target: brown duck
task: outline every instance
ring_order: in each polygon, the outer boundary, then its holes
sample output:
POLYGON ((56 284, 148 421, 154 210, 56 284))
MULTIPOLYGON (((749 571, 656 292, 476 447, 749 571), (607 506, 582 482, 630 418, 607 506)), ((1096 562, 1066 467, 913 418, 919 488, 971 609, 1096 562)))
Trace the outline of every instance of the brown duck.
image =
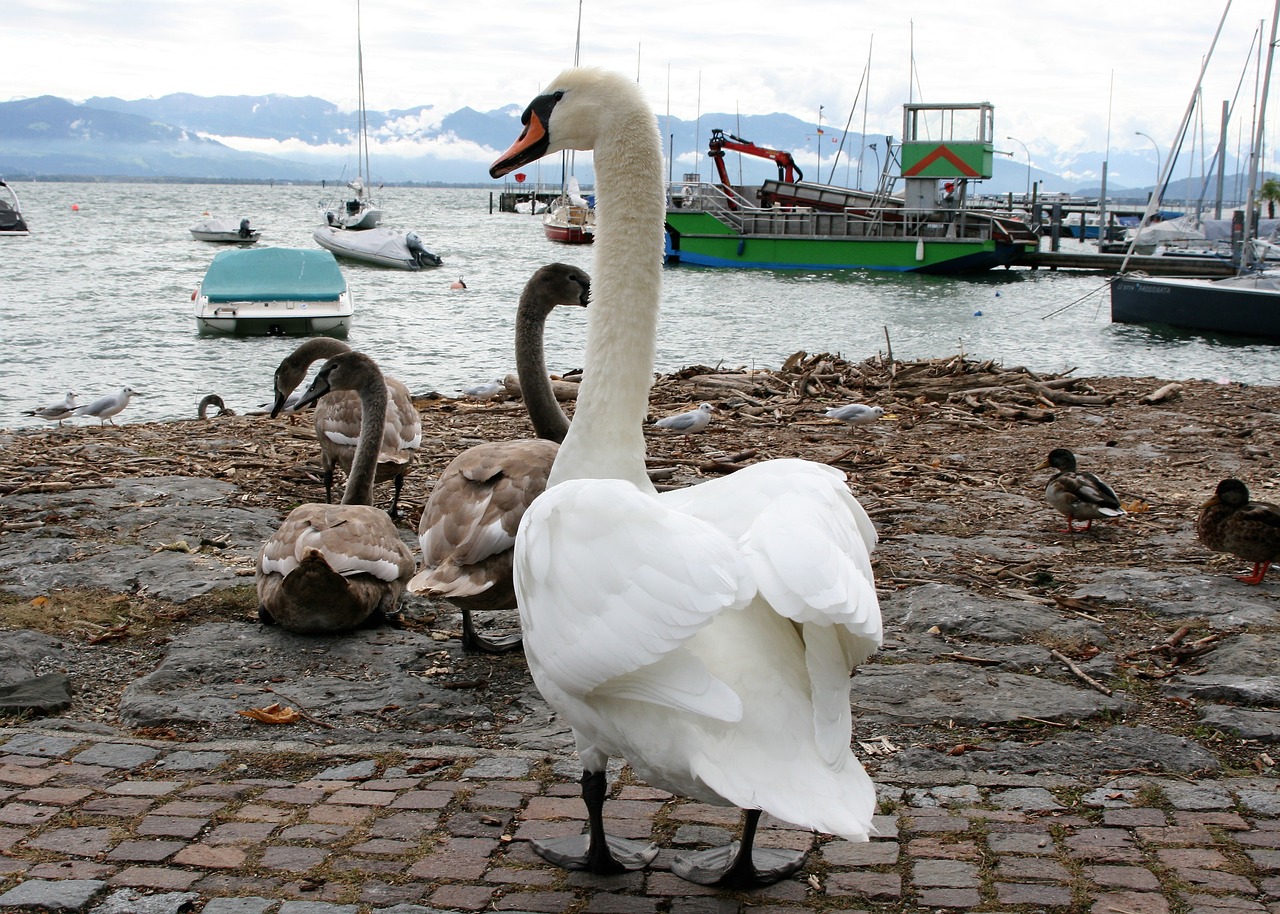
POLYGON ((1231 554, 1255 564, 1250 574, 1236 576, 1247 584, 1260 584, 1272 562, 1280 561, 1280 506, 1271 503, 1251 501, 1246 485, 1238 479, 1228 478, 1219 483, 1213 496, 1201 506, 1197 524, 1197 534, 1200 541, 1210 550, 1231 554))

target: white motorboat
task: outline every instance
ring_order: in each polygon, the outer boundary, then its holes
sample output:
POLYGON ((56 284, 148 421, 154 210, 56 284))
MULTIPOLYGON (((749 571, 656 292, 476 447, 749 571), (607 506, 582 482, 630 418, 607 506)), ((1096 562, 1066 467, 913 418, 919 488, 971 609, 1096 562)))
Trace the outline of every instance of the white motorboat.
POLYGON ((189 229, 193 239, 206 242, 247 244, 256 243, 261 237, 260 231, 251 228, 249 218, 222 218, 206 216, 189 229))
POLYGON ((314 240, 322 247, 339 257, 396 269, 413 270, 438 267, 442 264, 441 258, 427 249, 416 233, 382 226, 359 231, 354 231, 325 225, 317 227, 313 234, 314 240))
POLYGON ((354 308, 347 282, 334 256, 325 250, 266 247, 230 249, 218 252, 192 296, 197 327, 201 332, 250 336, 319 335, 347 336, 354 308))

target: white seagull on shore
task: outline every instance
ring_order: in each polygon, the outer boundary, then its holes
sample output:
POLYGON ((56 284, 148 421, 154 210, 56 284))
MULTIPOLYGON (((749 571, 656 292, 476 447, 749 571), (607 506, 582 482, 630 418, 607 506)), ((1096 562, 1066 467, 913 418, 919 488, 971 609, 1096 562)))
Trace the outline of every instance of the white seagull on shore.
POLYGON ((663 418, 655 421, 654 426, 670 432, 681 434, 692 434, 700 432, 709 425, 713 408, 710 403, 702 403, 695 409, 663 418))
POLYGON ((63 419, 72 416, 78 405, 77 394, 73 391, 69 391, 63 401, 43 407, 24 411, 25 415, 33 416, 50 421, 56 421, 60 427, 63 419))
POLYGON ((872 423, 882 417, 885 411, 882 407, 856 403, 843 406, 830 408, 825 411, 825 415, 830 418, 836 419, 850 426, 872 423))
POLYGON ((502 379, 495 379, 487 383, 466 388, 462 390, 463 396, 473 399, 484 400, 489 400, 496 396, 505 389, 502 379))
POLYGON ((130 387, 126 386, 120 392, 102 397, 86 405, 77 407, 74 414, 99 418, 101 424, 105 425, 109 420, 114 425, 113 417, 124 409, 134 395, 141 396, 130 387))

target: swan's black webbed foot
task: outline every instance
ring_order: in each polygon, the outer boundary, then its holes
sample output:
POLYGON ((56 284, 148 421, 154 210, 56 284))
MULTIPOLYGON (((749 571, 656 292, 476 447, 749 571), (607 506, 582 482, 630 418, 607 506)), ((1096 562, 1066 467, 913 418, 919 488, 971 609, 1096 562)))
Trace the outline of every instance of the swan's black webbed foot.
POLYGON ((548 861, 568 870, 584 871, 599 875, 613 875, 644 868, 657 856, 658 848, 651 843, 639 842, 612 836, 606 836, 602 847, 593 846, 589 833, 557 839, 533 840, 532 845, 535 852, 548 861))
POLYGON ((611 875, 644 868, 657 856, 658 849, 656 845, 606 835, 603 824, 603 806, 607 788, 605 772, 583 772, 582 779, 582 796, 588 812, 588 830, 586 834, 557 839, 537 840, 532 842, 533 850, 545 859, 566 869, 590 872, 597 875, 611 875))
POLYGON ((463 623, 462 644, 464 650, 492 654, 502 654, 521 649, 523 637, 519 634, 490 638, 479 635, 476 631, 469 610, 462 610, 463 623))
POLYGON ((747 810, 744 819, 741 842, 734 842, 726 846, 676 857, 672 864, 672 871, 680 877, 697 884, 718 886, 737 889, 759 888, 773 884, 802 869, 807 856, 806 852, 769 848, 754 848, 754 840, 761 810, 747 810))
POLYGON ((759 888, 773 884, 800 870, 803 866, 807 855, 803 852, 778 849, 757 848, 745 855, 740 852, 740 843, 734 842, 726 846, 676 857, 672 864, 672 872, 688 881, 703 885, 713 885, 737 889, 759 888))

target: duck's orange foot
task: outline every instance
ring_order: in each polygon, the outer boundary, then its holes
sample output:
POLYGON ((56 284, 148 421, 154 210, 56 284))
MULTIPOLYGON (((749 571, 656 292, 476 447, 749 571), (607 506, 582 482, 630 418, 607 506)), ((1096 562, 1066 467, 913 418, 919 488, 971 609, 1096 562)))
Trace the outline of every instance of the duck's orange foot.
POLYGON ((1265 563, 1255 563, 1253 570, 1250 574, 1236 576, 1236 579, 1247 584, 1256 585, 1261 584, 1271 563, 1267 562, 1265 563))

